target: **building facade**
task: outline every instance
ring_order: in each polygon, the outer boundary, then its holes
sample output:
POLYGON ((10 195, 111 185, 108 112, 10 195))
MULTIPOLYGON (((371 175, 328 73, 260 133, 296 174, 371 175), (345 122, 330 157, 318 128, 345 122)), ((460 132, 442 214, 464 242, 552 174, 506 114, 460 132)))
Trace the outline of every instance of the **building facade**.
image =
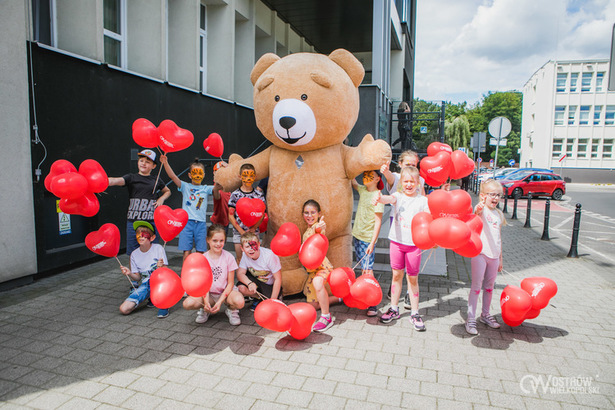
POLYGON ((549 168, 561 174, 568 182, 615 183, 615 92, 607 91, 609 66, 609 60, 586 60, 584 61, 549 61, 532 76, 525 85, 523 91, 523 108, 520 167, 530 167, 549 168))
MULTIPOLYGON (((128 194, 121 188, 110 188, 100 197, 101 211, 92 219, 71 215, 67 223, 57 206, 57 199, 44 189, 43 181, 55 159, 67 159, 77 166, 87 158, 98 160, 110 177, 135 172, 138 148, 131 138, 131 125, 136 118, 147 118, 156 125, 166 118, 193 132, 196 142, 187 150, 171 154, 170 160, 179 172, 197 156, 214 163, 200 147, 203 139, 213 131, 224 137, 225 157, 234 152, 246 157, 269 145, 256 127, 252 106, 252 85, 248 76, 259 57, 270 52, 282 56, 299 52, 329 53, 338 48, 348 48, 363 64, 367 72, 360 90, 362 112, 348 140, 354 146, 367 133, 390 141, 388 121, 394 100, 412 99, 413 93, 416 0, 168 0, 18 0, 0 2, 0 82, 1 158, 5 169, 0 184, 1 223, 0 252, 0 283, 31 280, 34 274, 51 272, 92 260, 94 255, 84 246, 84 236, 108 221, 117 224, 123 237, 128 194)), ((181 207, 179 194, 170 197, 170 207, 181 207)), ((211 170, 208 166, 206 182, 211 182, 211 170)))

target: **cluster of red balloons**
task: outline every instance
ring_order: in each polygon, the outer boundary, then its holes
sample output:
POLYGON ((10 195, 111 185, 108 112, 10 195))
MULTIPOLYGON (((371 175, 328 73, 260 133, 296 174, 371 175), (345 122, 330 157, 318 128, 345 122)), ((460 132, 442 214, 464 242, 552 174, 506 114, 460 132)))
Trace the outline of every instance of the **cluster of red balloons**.
POLYGON ((194 140, 193 134, 188 130, 181 128, 173 121, 168 119, 161 122, 158 127, 145 118, 139 118, 133 122, 132 129, 133 140, 139 145, 145 148, 153 148, 158 147, 166 153, 179 151, 191 146, 194 140))
POLYGON ((100 209, 100 205, 95 193, 99 193, 105 191, 108 186, 108 178, 106 173, 102 167, 97 161, 90 159, 83 161, 79 167, 79 171, 71 162, 61 159, 54 162, 51 167, 50 171, 44 181, 45 188, 56 196, 60 198, 59 206, 62 211, 67 214, 74 214, 89 217, 96 215, 100 209))
POLYGON ((415 245, 421 249, 428 249, 438 246, 452 250, 465 257, 475 257, 482 251, 482 243, 480 239, 480 234, 484 225, 479 217, 472 213, 471 196, 464 190, 447 191, 443 190, 436 190, 427 196, 430 213, 424 212, 419 213, 412 219, 412 237, 415 245))
POLYGON ((180 208, 174 210, 164 204, 156 208, 154 212, 154 221, 158 232, 162 239, 166 242, 170 241, 176 237, 185 227, 189 219, 188 213, 184 209, 180 208))
POLYGON ((371 306, 376 306, 382 301, 382 290, 377 280, 371 275, 362 275, 357 279, 353 270, 349 267, 335 268, 330 274, 328 280, 329 285, 334 296, 341 298, 348 307, 360 309, 365 309, 371 306))
POLYGON ((254 312, 255 321, 262 327, 277 332, 288 332, 294 338, 298 340, 302 340, 308 337, 312 330, 312 326, 317 316, 315 308, 310 304, 303 302, 293 304, 289 306, 276 299, 268 299, 259 303, 254 312))
POLYGON ((540 313, 541 309, 545 308, 548 304, 550 300, 557 292, 557 284, 552 280, 545 277, 530 277, 522 280, 521 287, 509 285, 504 288, 500 298, 500 302, 502 317, 505 323, 512 327, 519 326, 524 320, 536 318, 540 313))
POLYGON ((453 151, 451 147, 447 144, 436 142, 432 142, 427 149, 428 156, 423 158, 420 163, 420 174, 428 185, 435 187, 442 185, 448 178, 455 179, 459 179, 471 174, 474 168, 474 163, 463 151, 457 150, 453 151))
POLYGON ((277 255, 283 257, 290 256, 298 253, 299 260, 306 269, 316 269, 321 266, 326 256, 329 246, 329 242, 327 237, 321 233, 316 233, 311 236, 301 245, 301 235, 298 227, 293 222, 287 222, 282 224, 271 242, 271 250, 277 255))

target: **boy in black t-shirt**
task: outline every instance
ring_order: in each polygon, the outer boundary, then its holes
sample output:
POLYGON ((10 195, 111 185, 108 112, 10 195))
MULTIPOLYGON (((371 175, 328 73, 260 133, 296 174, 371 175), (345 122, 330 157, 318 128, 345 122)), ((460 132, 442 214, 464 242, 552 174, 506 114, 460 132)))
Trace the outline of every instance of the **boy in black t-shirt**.
POLYGON ((167 198, 171 195, 170 189, 159 179, 157 180, 156 176, 151 174, 152 170, 156 167, 156 153, 152 150, 146 149, 139 152, 138 169, 138 174, 127 174, 121 177, 109 177, 109 186, 127 186, 129 194, 129 204, 127 216, 127 248, 126 252, 128 256, 139 246, 133 226, 134 221, 147 221, 155 227, 154 220, 154 211, 156 207, 162 205, 167 198))

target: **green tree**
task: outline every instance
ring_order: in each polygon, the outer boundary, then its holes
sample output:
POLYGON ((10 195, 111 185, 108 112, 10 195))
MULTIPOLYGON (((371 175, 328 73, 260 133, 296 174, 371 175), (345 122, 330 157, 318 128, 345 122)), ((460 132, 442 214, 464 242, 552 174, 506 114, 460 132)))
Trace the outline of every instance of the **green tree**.
POLYGON ((464 115, 460 115, 451 121, 446 121, 445 126, 445 135, 447 143, 454 149, 461 147, 469 147, 470 139, 470 128, 469 123, 467 119, 464 115))

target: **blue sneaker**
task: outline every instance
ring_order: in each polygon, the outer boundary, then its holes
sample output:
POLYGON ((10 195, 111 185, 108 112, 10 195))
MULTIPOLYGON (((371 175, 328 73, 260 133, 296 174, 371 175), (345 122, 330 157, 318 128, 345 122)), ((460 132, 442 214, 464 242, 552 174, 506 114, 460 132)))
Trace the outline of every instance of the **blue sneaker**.
POLYGON ((169 309, 159 309, 158 312, 157 317, 160 319, 165 318, 169 316, 169 309))
POLYGON ((255 311, 256 308, 260 302, 260 300, 258 299, 254 299, 254 300, 251 305, 250 308, 251 311, 255 311))

